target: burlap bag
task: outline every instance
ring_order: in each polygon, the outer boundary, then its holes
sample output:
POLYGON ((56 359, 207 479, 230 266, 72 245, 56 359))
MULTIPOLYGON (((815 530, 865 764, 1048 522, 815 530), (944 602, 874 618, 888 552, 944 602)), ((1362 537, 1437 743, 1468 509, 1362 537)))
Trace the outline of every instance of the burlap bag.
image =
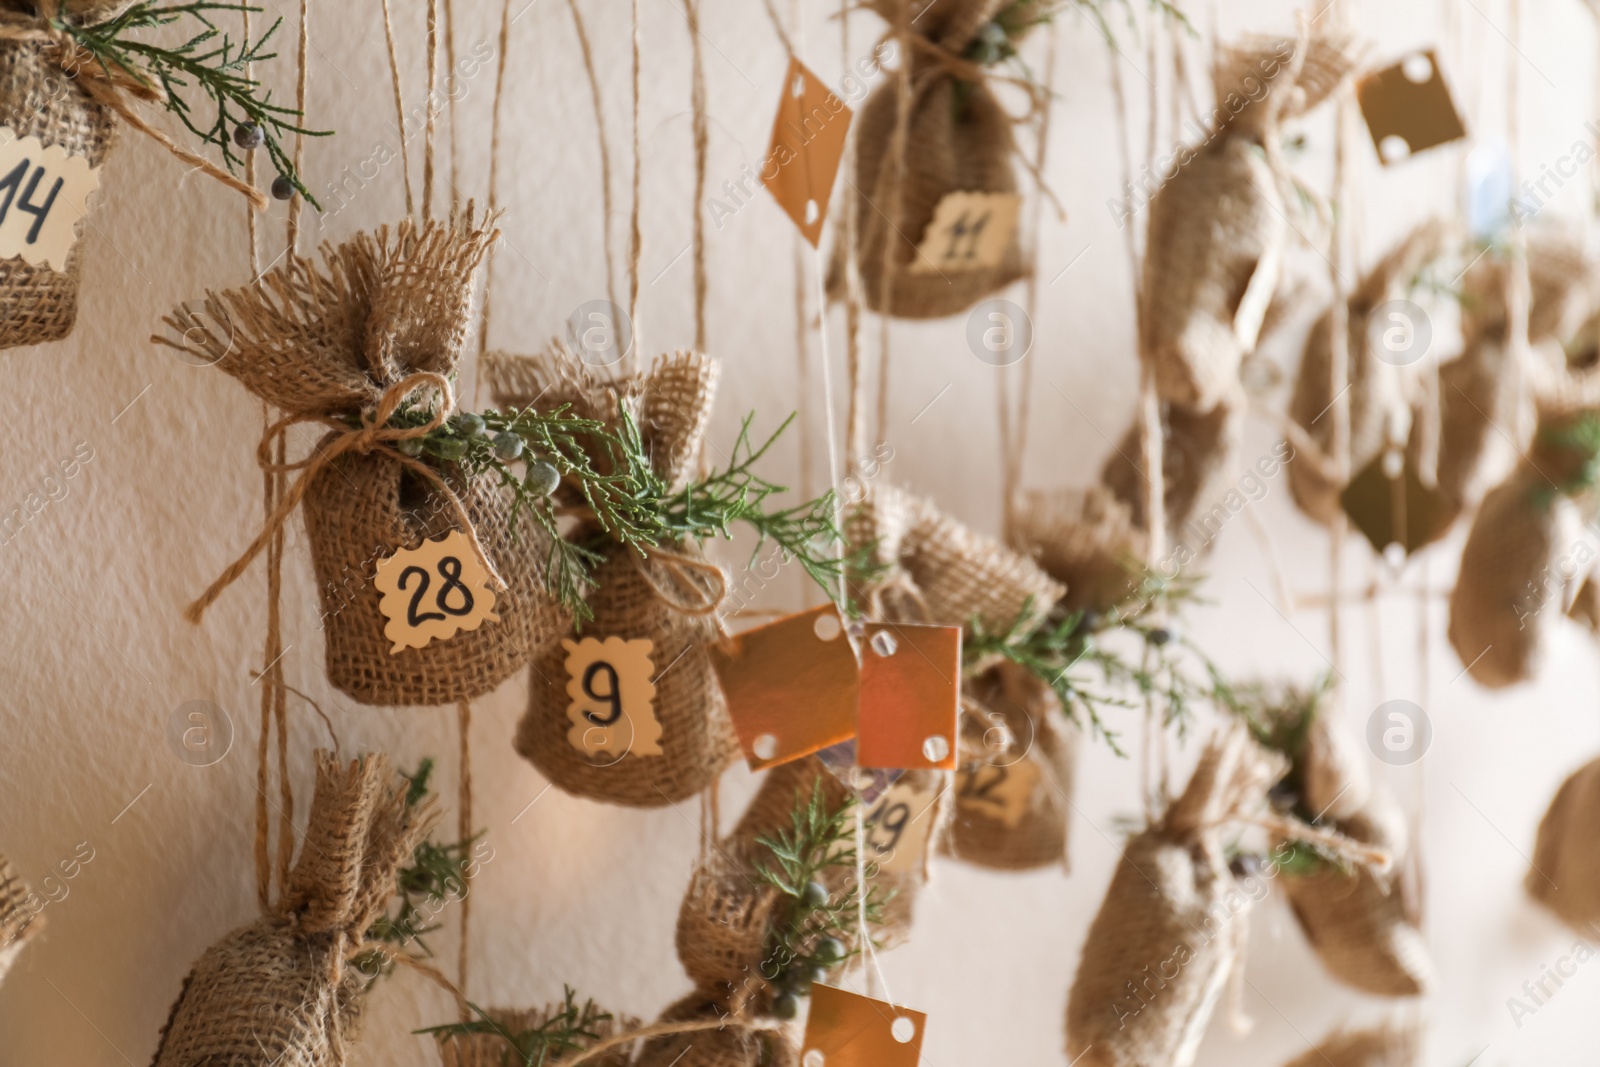
POLYGON ((1044 571, 1066 587, 1066 595, 1058 602, 1065 611, 1105 613, 1137 592, 1137 563, 1147 555, 1147 534, 1134 524, 1130 507, 1101 485, 1089 489, 1027 494, 1018 509, 1010 538, 1012 547, 1034 559, 1044 571))
MULTIPOLYGON (((979 31, 1009 5, 1010 0, 875 0, 870 6, 894 27, 902 16, 908 20, 914 38, 911 62, 910 106, 901 182, 897 191, 891 185, 895 171, 893 142, 900 97, 900 78, 890 74, 873 90, 855 122, 855 187, 845 195, 855 196, 858 221, 857 255, 866 304, 874 310, 901 318, 928 319, 958 314, 1025 275, 1026 269, 1015 233, 996 265, 965 270, 915 271, 918 248, 942 198, 956 192, 1017 193, 1018 187, 1012 164, 1014 121, 986 84, 985 68, 962 57, 979 31), (885 293, 885 255, 889 256, 888 289, 885 293)), ((827 291, 833 300, 844 297, 846 246, 835 244, 827 291)))
POLYGON ((1390 1024, 1368 1029, 1339 1031, 1325 1038, 1318 1046, 1289 1062, 1285 1067, 1415 1067, 1422 1060, 1422 1034, 1416 1026, 1390 1024))
MULTIPOLYGON (((116 113, 96 101, 46 54, 53 47, 46 42, 0 40, 0 125, 9 128, 20 138, 37 137, 45 147, 58 146, 71 155, 85 157, 92 168, 102 166, 115 141, 116 113)), ((63 271, 31 266, 20 256, 0 261, 0 349, 57 341, 69 335, 76 321, 83 252, 82 241, 77 240, 70 251, 63 271)), ((80 239, 87 225, 81 219, 74 232, 80 239)), ((4 10, 0 8, 0 26, 6 25, 4 10)))
POLYGON ((1089 930, 1068 999, 1066 1025, 1068 1059, 1084 1067, 1190 1067, 1213 1012, 1235 967, 1241 967, 1242 931, 1251 900, 1237 888, 1225 855, 1221 833, 1227 825, 1265 810, 1266 788, 1283 773, 1282 759, 1256 745, 1240 727, 1211 740, 1185 790, 1157 821, 1128 841, 1104 901, 1089 930))
MULTIPOLYGON (((543 1009, 514 1010, 510 1009, 488 1009, 487 1018, 502 1032, 438 1035, 438 1049, 442 1067, 523 1067, 524 1062, 509 1039, 539 1028, 564 1011, 564 1005, 550 1005, 543 1009)), ((590 1030, 596 1037, 595 1044, 636 1028, 636 1020, 613 1017, 594 1023, 590 1030)), ((593 1067, 627 1067, 630 1045, 624 1044, 585 1061, 593 1067)), ((576 1056, 577 1051, 550 1052, 542 1062, 548 1065, 559 1064, 576 1056)))
MULTIPOLYGON (((1419 469, 1432 468, 1450 523, 1477 507, 1488 491, 1506 476, 1532 440, 1537 418, 1533 392, 1508 347, 1508 315, 1505 300, 1507 262, 1493 251, 1475 261, 1463 276, 1461 301, 1462 353, 1439 366, 1437 458, 1428 464, 1424 436, 1426 426, 1420 419, 1413 429, 1407 455, 1419 469)), ((1543 359, 1569 338, 1595 306, 1596 271, 1579 244, 1566 234, 1536 230, 1529 234, 1527 257, 1530 280, 1529 343, 1543 359)))
MULTIPOLYGON (((470 329, 473 277, 496 231, 475 227, 470 217, 458 224, 406 222, 323 249, 323 263, 295 256, 253 286, 208 295, 200 309, 178 309, 166 321, 172 333, 157 342, 203 354, 284 415, 277 433, 303 421, 328 427, 290 493, 300 492, 313 565, 319 585, 328 677, 334 686, 360 703, 380 706, 445 704, 483 696, 557 641, 569 617, 545 586, 545 564, 551 541, 538 522, 524 514, 512 528, 510 496, 492 470, 473 477, 456 465, 409 458, 397 450, 400 439, 380 426, 400 402, 452 404, 437 393, 456 370, 470 329), (378 561, 455 529, 468 533, 503 579, 504 588, 495 588, 497 621, 392 655, 373 575, 378 561)), ((263 544, 266 533, 189 611, 194 620, 263 544)))
MULTIPOLYGON (((1227 489, 1232 487, 1238 450, 1242 439, 1247 403, 1241 390, 1234 389, 1226 399, 1200 415, 1175 405, 1164 406, 1162 456, 1166 521, 1169 543, 1199 551, 1209 544, 1232 515, 1219 504, 1227 489)), ((1136 530, 1147 531, 1146 500, 1147 486, 1143 467, 1140 429, 1137 419, 1102 466, 1101 482, 1128 510, 1136 530)))
POLYGON ((649 1039, 644 1044, 633 1067, 799 1067, 799 1035, 795 1027, 772 1020, 746 1021, 734 1017, 719 1003, 691 994, 668 1007, 661 1016, 660 1022, 701 1021, 722 1023, 718 1027, 649 1039))
POLYGON ((1021 620, 1024 630, 1040 623, 1067 591, 1031 560, 943 514, 934 504, 886 484, 874 485, 865 499, 845 516, 845 535, 852 546, 868 550, 881 570, 869 577, 856 576, 852 595, 868 604, 868 616, 876 621, 967 626, 976 618, 989 633, 1003 633, 1021 620))
POLYGON ((1540 823, 1532 861, 1524 883, 1529 895, 1549 908, 1570 926, 1588 936, 1593 924, 1600 921, 1600 848, 1596 845, 1595 827, 1600 820, 1600 759, 1585 764, 1563 782, 1540 823))
POLYGON ((1213 76, 1217 104, 1213 135, 1202 148, 1185 152, 1150 201, 1139 330, 1142 357, 1152 369, 1161 400, 1197 413, 1210 411, 1236 383, 1241 360, 1252 351, 1277 282, 1289 235, 1290 206, 1283 191, 1293 183, 1278 147, 1283 122, 1313 108, 1326 98, 1358 61, 1355 41, 1322 31, 1311 38, 1302 63, 1294 63, 1298 42, 1251 38, 1225 53, 1213 76))
MULTIPOLYGON (((1455 231, 1444 219, 1423 223, 1400 241, 1364 278, 1347 300, 1349 331, 1348 387, 1350 471, 1359 473, 1393 442, 1399 443, 1410 401, 1401 368, 1381 359, 1373 344, 1374 328, 1381 333, 1386 324, 1371 324, 1373 311, 1385 302, 1406 298, 1425 263, 1442 253, 1455 231)), ((1331 457, 1334 421, 1331 410, 1335 401, 1331 378, 1332 308, 1315 323, 1307 340, 1289 404, 1289 415, 1326 457, 1331 457)), ((1301 457, 1307 461, 1288 464, 1287 473, 1293 501, 1305 515, 1326 526, 1343 510, 1340 498, 1344 488, 1320 457, 1301 457)))
POLYGON ((1067 864, 1068 824, 1078 742, 1077 728, 1066 722, 1054 693, 1042 679, 1017 664, 1005 662, 966 682, 960 749, 962 764, 956 775, 954 813, 945 849, 956 859, 995 870, 1026 870, 1067 864))
MULTIPOLYGON (((574 795, 627 806, 659 807, 688 798, 708 786, 737 755, 737 744, 706 648, 717 637, 712 613, 726 587, 697 544, 666 545, 646 556, 613 543, 601 544, 604 560, 592 573, 596 585, 585 598, 593 616, 574 637, 651 639, 655 694, 651 709, 660 728, 661 755, 599 753, 592 759, 569 740, 567 649, 558 642, 534 662, 529 688, 529 703, 516 737, 516 749, 556 785, 574 795)), ((527 362, 501 360, 490 379, 499 401, 517 403, 516 374, 545 381, 550 387, 541 403, 570 403, 585 416, 615 420, 618 402, 633 412, 657 473, 671 486, 682 486, 695 460, 713 407, 718 365, 703 354, 681 352, 660 357, 647 376, 608 383, 587 377, 587 369, 558 349, 527 362)))
POLYGON ((1574 504, 1561 493, 1590 459, 1583 450, 1555 440, 1569 423, 1568 418, 1544 418, 1527 455, 1507 479, 1485 497, 1473 521, 1450 600, 1449 641, 1472 677, 1485 687, 1502 688, 1534 677, 1553 625, 1566 608, 1568 574, 1563 569, 1570 557, 1578 526, 1574 504))
POLYGON ((44 918, 38 909, 37 901, 30 889, 14 872, 4 856, 0 856, 0 981, 2 981, 20 953, 24 943, 44 927, 44 918))
POLYGON ((225 937, 201 956, 187 978, 163 1030, 152 1067, 258 1067, 265 1062, 287 1067, 328 1067, 345 1062, 346 1047, 358 1034, 364 996, 378 969, 358 966, 368 928, 383 915, 396 889, 396 874, 430 830, 439 813, 433 800, 413 808, 406 803, 407 784, 384 755, 370 755, 347 765, 326 752, 318 752, 316 784, 304 843, 282 898, 265 916, 225 937))

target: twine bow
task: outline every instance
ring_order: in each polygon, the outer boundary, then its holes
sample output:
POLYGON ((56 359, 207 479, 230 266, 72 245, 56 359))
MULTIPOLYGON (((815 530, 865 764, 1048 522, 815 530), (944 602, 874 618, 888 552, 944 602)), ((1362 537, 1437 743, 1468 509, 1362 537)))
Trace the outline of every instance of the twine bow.
POLYGON ((38 14, 36 18, 14 13, 0 13, 0 40, 45 42, 44 55, 70 79, 75 80, 94 101, 114 111, 129 125, 157 142, 179 159, 246 197, 256 210, 265 210, 269 203, 266 194, 229 173, 200 155, 183 148, 164 133, 144 121, 129 102, 130 97, 140 101, 165 103, 169 97, 162 88, 152 84, 139 74, 117 64, 115 69, 83 47, 64 26, 59 0, 37 0, 38 14))
POLYGON ((704 616, 715 613, 727 595, 727 578, 722 569, 714 563, 659 546, 652 548, 647 556, 636 545, 629 545, 630 557, 638 573, 658 599, 682 614, 704 616), (670 577, 672 585, 664 585, 651 573, 651 561, 660 561, 670 577))
POLYGON ((384 390, 375 408, 361 413, 361 426, 353 428, 346 422, 324 415, 290 414, 268 427, 258 448, 258 464, 268 473, 300 471, 300 476, 283 496, 275 510, 266 517, 261 531, 247 549, 183 613, 190 623, 197 623, 220 594, 243 574, 301 502, 314 476, 345 453, 381 453, 429 482, 448 500, 474 554, 498 589, 508 588, 484 549, 463 502, 440 473, 419 459, 403 454, 396 446, 404 440, 419 440, 443 426, 456 405, 450 380, 435 372, 414 372, 384 390), (314 450, 306 459, 280 465, 272 460, 272 448, 294 425, 318 423, 341 433, 327 447, 314 450), (432 386, 440 399, 428 423, 413 427, 392 427, 386 424, 404 401, 418 388, 432 386))

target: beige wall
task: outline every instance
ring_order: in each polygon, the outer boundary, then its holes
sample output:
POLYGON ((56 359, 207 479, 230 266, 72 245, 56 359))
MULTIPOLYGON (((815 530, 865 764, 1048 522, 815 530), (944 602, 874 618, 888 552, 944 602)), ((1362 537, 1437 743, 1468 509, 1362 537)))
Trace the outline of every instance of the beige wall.
MULTIPOLYGON (((259 405, 220 372, 190 366, 146 341, 166 308, 246 276, 242 206, 141 139, 129 136, 110 163, 87 249, 81 326, 66 344, 0 354, 7 382, 0 508, 25 507, 60 460, 93 455, 0 551, 6 599, 4 699, 0 701, 0 845, 35 883, 86 841, 93 852, 0 992, 0 1064, 143 1064, 192 958, 252 914, 253 720, 264 592, 257 570, 196 629, 178 611, 244 544, 260 519, 259 405), (199 698, 225 707, 237 732, 231 753, 208 769, 180 763, 165 738, 173 709, 199 698)), ((1428 757, 1389 780, 1423 824, 1431 939, 1444 981, 1421 1011, 1434 1024, 1430 1064, 1500 1064, 1574 1062, 1599 1039, 1588 967, 1518 1029, 1504 1003, 1574 942, 1520 892, 1537 820, 1558 782, 1600 742, 1594 648, 1564 632, 1542 683, 1493 697, 1475 688, 1443 642, 1443 601, 1432 600, 1423 644, 1412 594, 1349 610, 1344 655, 1352 727, 1392 696, 1425 701, 1436 733, 1428 757)), ((476 888, 473 998, 494 1005, 545 1002, 567 983, 617 1009, 649 1017, 687 986, 672 953, 672 921, 698 845, 696 806, 642 813, 577 802, 552 789, 509 746, 524 694, 517 681, 480 704, 474 726, 478 817, 496 851, 476 888)), ((943 863, 921 904, 913 943, 884 959, 894 996, 929 1013, 927 1063, 1060 1063, 1065 992, 1137 800, 1137 767, 1096 746, 1085 754, 1072 827, 1072 871, 1003 876, 943 863)), ((1044 223, 1029 482, 1038 486, 1083 485, 1130 416, 1135 366, 1124 245, 1105 208, 1120 179, 1104 48, 1082 19, 1064 17, 1050 178, 1071 218, 1044 223)), ((496 263, 493 345, 529 349, 557 331, 578 303, 605 295, 593 118, 568 15, 560 0, 532 0, 514 27, 503 166, 506 242, 496 263)), ((993 369, 971 356, 959 321, 895 329, 890 478, 937 496, 951 513, 993 532, 999 495, 993 369)), ((803 397, 820 428, 821 376, 796 386, 790 225, 762 194, 711 228, 711 347, 728 369, 714 433, 727 442, 747 409, 771 427, 803 397)), ((306 174, 319 194, 344 167, 379 172, 309 236, 338 239, 401 214, 394 122, 377 3, 315 5, 311 120, 341 133, 309 146, 306 174)), ((649 350, 689 343, 689 134, 686 35, 677 2, 645 0, 643 333, 649 350)), ((1225 528, 1192 632, 1229 669, 1305 677, 1325 668, 1329 640, 1321 608, 1279 613, 1261 548, 1246 521, 1225 528)), ((1248 1038, 1213 1027, 1203 1064, 1277 1064, 1333 1025, 1381 1011, 1324 979, 1280 901, 1252 921, 1248 1038)), ((706 0, 712 190, 763 153, 784 57, 758 3, 706 0)), ((1532 173, 1568 151, 1592 113, 1593 26, 1579 3, 1525 3, 1523 163, 1532 173)), ((1453 41, 1450 72, 1482 132, 1503 130, 1506 3, 1364 3, 1360 20, 1383 56, 1433 41, 1453 41)), ((298 528, 289 550, 288 677, 332 711, 346 749, 385 748, 406 764, 433 753, 453 784, 454 717, 444 710, 370 711, 331 694, 322 677, 309 572, 298 528)), ((1453 204, 1459 148, 1386 172, 1360 143, 1362 246, 1371 254, 1417 219, 1453 204)), ((449 1002, 404 974, 377 990, 359 1063, 432 1063, 429 1041, 408 1031, 450 1018, 449 1002)), ((1253 509, 1270 531, 1291 587, 1310 594, 1326 582, 1326 539, 1291 510, 1281 479, 1253 509)), ((626 161, 626 2, 588 0, 616 161, 626 161)), ((492 64, 466 84, 461 175, 468 193, 484 190, 492 64)), ((1223 2, 1222 28, 1291 28, 1287 4, 1223 2)), ((837 26, 812 2, 805 44, 825 78, 838 74, 837 26)), ((411 98, 420 99, 421 4, 398 4, 411 98)), ((493 47, 494 3, 462 3, 461 53, 493 47)), ((1403 584, 1448 588, 1459 539, 1405 573, 1403 584)), ((317 721, 293 707, 295 774, 304 796, 317 721)), ((1313 121, 1303 173, 1326 184, 1329 125, 1313 121)), ((1124 81, 1142 109, 1144 56, 1123 30, 1124 81)), ((1578 217, 1590 193, 1584 177, 1569 181, 1549 213, 1578 217)), ((736 768, 724 791, 729 812, 750 792, 751 775, 736 768)), ((865 54, 879 25, 866 15, 852 20, 855 52, 865 54)), ((1374 568, 1353 543, 1345 572, 1363 588, 1374 568)), ((282 247, 281 204, 266 219, 267 259, 282 247)), ((1246 456, 1273 446, 1267 422, 1255 421, 1246 456)), ((793 440, 775 462, 780 478, 797 474, 793 440)), ((454 926, 435 936, 441 956, 454 958, 454 926)))

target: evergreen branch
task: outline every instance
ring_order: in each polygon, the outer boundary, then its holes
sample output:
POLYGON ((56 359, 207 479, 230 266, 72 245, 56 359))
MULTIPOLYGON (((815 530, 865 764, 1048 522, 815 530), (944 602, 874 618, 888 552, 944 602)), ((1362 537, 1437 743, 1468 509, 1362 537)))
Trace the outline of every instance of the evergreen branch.
POLYGON ((276 58, 277 53, 264 50, 283 22, 280 17, 256 41, 237 44, 211 21, 212 13, 261 12, 262 8, 210 0, 164 5, 144 0, 118 16, 98 25, 83 25, 61 16, 52 25, 69 35, 110 78, 118 70, 161 94, 163 103, 200 142, 220 148, 225 168, 235 173, 244 160, 235 152, 232 131, 245 124, 259 128, 275 169, 318 211, 321 207, 304 184, 281 140, 287 135, 328 136, 331 132, 305 128, 301 111, 272 103, 272 94, 248 73, 251 64, 276 58), (130 32, 164 27, 189 18, 200 25, 188 39, 171 47, 136 40, 130 32), (196 86, 215 108, 215 118, 202 121, 182 92, 196 86))
MULTIPOLYGON (((423 956, 433 956, 422 936, 439 929, 439 924, 428 925, 428 919, 445 900, 461 897, 465 890, 469 852, 478 836, 445 846, 426 840, 415 847, 411 863, 398 871, 396 894, 401 904, 394 916, 382 916, 367 932, 367 939, 403 946, 415 941, 423 956)), ((402 773, 409 783, 406 798, 407 808, 413 808, 424 801, 430 793, 429 782, 435 764, 432 757, 423 759, 414 773, 402 773)))
POLYGON ((543 1067, 550 1057, 583 1050, 601 1038, 596 1027, 614 1017, 599 1010, 590 998, 580 1008, 576 1003, 574 989, 564 985, 563 1007, 539 1025, 513 1033, 477 1005, 468 1001, 469 1008, 478 1015, 478 1019, 419 1029, 412 1033, 432 1035, 441 1042, 454 1037, 482 1034, 498 1035, 507 1042, 508 1048, 501 1056, 502 1064, 516 1063, 523 1067, 543 1067))

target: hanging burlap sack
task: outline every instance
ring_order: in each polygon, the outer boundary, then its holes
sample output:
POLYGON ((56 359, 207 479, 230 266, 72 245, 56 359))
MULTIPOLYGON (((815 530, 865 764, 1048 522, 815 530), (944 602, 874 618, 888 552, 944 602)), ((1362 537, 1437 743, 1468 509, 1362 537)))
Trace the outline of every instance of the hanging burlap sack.
MULTIPOLYGON (((706 788, 737 755, 737 744, 707 650, 716 637, 714 614, 725 591, 724 579, 695 542, 663 546, 649 554, 601 541, 602 562, 593 570, 594 588, 585 596, 592 616, 572 638, 651 640, 654 694, 650 710, 659 729, 658 754, 604 750, 591 755, 573 742, 567 644, 558 642, 534 662, 529 685, 529 705, 517 732, 516 749, 556 785, 574 795, 627 806, 658 807, 683 800, 706 788)), ((570 403, 588 416, 615 421, 619 401, 633 413, 656 471, 668 484, 679 488, 689 475, 710 418, 718 373, 716 361, 694 352, 660 356, 647 376, 608 383, 585 378, 586 368, 556 349, 522 367, 540 369, 557 403, 570 403)), ((512 373, 503 359, 491 381, 501 402, 511 401, 512 373)), ((622 708, 634 736, 644 737, 657 731, 622 708)))
POLYGON ((646 1041, 632 1067, 798 1067, 800 1036, 795 1027, 772 1020, 749 1022, 733 1017, 721 1003, 692 994, 667 1007, 659 1022, 702 1022, 706 1028, 687 1033, 661 1036, 646 1041))
POLYGON ((1600 819, 1600 759, 1585 764, 1563 782, 1541 821, 1531 864, 1524 883, 1529 895, 1552 910, 1569 925, 1587 935, 1600 919, 1600 853, 1594 829, 1600 819))
MULTIPOLYGON (((543 1009, 518 1010, 506 1009, 490 1009, 485 1013, 498 1032, 457 1033, 436 1035, 442 1067, 517 1067, 525 1062, 515 1043, 518 1037, 540 1029, 563 1014, 566 1005, 550 1005, 543 1009)), ((637 1028, 637 1020, 611 1016, 591 1023, 586 1027, 594 1036, 589 1047, 637 1028)), ((584 1061, 590 1067, 628 1067, 630 1045, 624 1043, 584 1061)), ((549 1051, 545 1055, 539 1062, 553 1067, 581 1054, 572 1050, 549 1051)))
POLYGON ((14 872, 4 856, 0 856, 0 981, 4 978, 20 953, 24 943, 44 927, 44 918, 39 909, 37 900, 29 888, 14 872))
MULTIPOLYGON (((1476 508, 1491 488, 1503 481, 1528 447, 1538 421, 1534 398, 1525 369, 1517 366, 1508 342, 1509 323, 1505 299, 1507 262, 1493 251, 1475 261, 1463 276, 1461 304, 1462 354, 1439 367, 1437 456, 1432 464, 1427 462, 1422 420, 1413 429, 1407 456, 1420 470, 1436 469, 1435 480, 1451 523, 1476 508)), ((1596 271, 1579 244, 1563 233, 1536 230, 1529 234, 1527 256, 1530 283, 1529 342, 1537 357, 1556 359, 1555 349, 1572 335, 1595 306, 1596 271)))
POLYGON ((1102 906, 1091 925, 1069 996, 1066 1015, 1067 1057, 1082 1067, 1189 1067, 1232 972, 1242 965, 1243 930, 1251 900, 1236 884, 1224 852, 1222 833, 1227 826, 1265 811, 1267 789, 1283 772, 1282 759, 1253 743, 1242 728, 1234 728, 1209 741, 1184 792, 1150 826, 1128 840, 1102 906))
POLYGON ((1044 680, 1015 663, 1003 662, 966 682, 960 745, 961 765, 956 776, 954 813, 945 849, 955 858, 982 867, 999 870, 1026 870, 1067 864, 1067 834, 1078 739, 1077 728, 1066 721, 1055 694, 1044 680))
MULTIPOLYGON (((899 60, 911 64, 909 117, 904 148, 903 177, 895 189, 894 135, 900 102, 900 78, 889 74, 872 92, 855 122, 855 196, 859 228, 856 251, 866 303, 874 310, 901 318, 926 319, 958 314, 1025 275, 1026 269, 1015 231, 994 264, 959 270, 959 260, 942 256, 936 266, 918 253, 941 200, 955 192, 1016 194, 1018 187, 1010 156, 1016 151, 1012 118, 989 89, 987 65, 993 62, 975 42, 995 25, 1009 42, 1029 28, 1019 24, 1011 34, 995 20, 1013 0, 874 0, 869 5, 894 28, 904 18, 911 29, 912 54, 899 60)), ((827 284, 830 299, 844 297, 846 246, 836 242, 827 284)))
POLYGON ((1066 594, 1058 603, 1068 612, 1084 611, 1102 614, 1132 596, 1137 589, 1138 562, 1146 557, 1148 536, 1134 524, 1130 507, 1101 485, 1089 489, 1027 494, 1018 509, 1010 539, 1012 547, 1034 559, 1045 572, 1065 586, 1066 594))
POLYGON ((1199 150, 1184 150, 1149 204, 1139 332, 1142 357, 1151 368, 1161 400, 1197 413, 1210 411, 1237 384, 1240 362, 1254 349, 1264 317, 1277 287, 1289 236, 1290 193, 1297 188, 1280 151, 1285 122, 1319 105, 1355 66, 1360 52, 1351 38, 1318 31, 1303 50, 1295 40, 1247 39, 1225 53, 1213 74, 1216 99, 1212 135, 1199 150))
POLYGON ((1572 570, 1579 523, 1575 507, 1565 494, 1584 490, 1584 468, 1594 460, 1593 454, 1570 437, 1576 416, 1542 418, 1526 459, 1484 499, 1472 523, 1450 600, 1449 641, 1472 677, 1487 688, 1502 688, 1534 677, 1552 626, 1566 611, 1570 582, 1582 582, 1583 575, 1572 570))
MULTIPOLYGON (((1399 242, 1364 278, 1347 300, 1349 340, 1348 390, 1350 471, 1359 473, 1392 443, 1403 441, 1409 430, 1410 390, 1402 368, 1389 361, 1374 346, 1374 336, 1380 337, 1389 324, 1370 322, 1375 309, 1390 301, 1404 299, 1412 290, 1418 274, 1429 261, 1443 253, 1454 237, 1454 228, 1443 219, 1423 223, 1399 242)), ((1332 346, 1332 308, 1317 320, 1306 342, 1289 405, 1289 416, 1321 452, 1321 456, 1301 456, 1287 470, 1291 494, 1300 511, 1325 526, 1342 512, 1341 495, 1345 487, 1331 471, 1334 391, 1331 380, 1332 346)))
POLYGON ((869 551, 879 571, 854 583, 853 597, 868 604, 868 617, 874 621, 968 626, 976 618, 988 633, 1004 633, 1021 620, 1024 631, 1040 623, 1067 591, 1034 562, 943 514, 933 503, 886 484, 874 485, 865 499, 845 516, 845 535, 852 546, 869 551))
MULTIPOLYGON (((1200 415, 1172 404, 1163 407, 1163 442, 1164 502, 1169 545, 1183 545, 1197 552, 1208 546, 1243 503, 1244 496, 1236 492, 1238 503, 1225 499, 1227 492, 1235 487, 1237 453, 1242 439, 1247 404, 1241 389, 1234 388, 1226 399, 1200 415)), ((1140 428, 1136 420, 1101 468, 1101 483, 1128 509, 1134 527, 1147 532, 1146 501, 1147 483, 1143 472, 1140 428)))
POLYGON ((1419 1028, 1413 1025, 1391 1024, 1369 1029, 1341 1031, 1327 1037, 1318 1046, 1289 1062, 1285 1067, 1414 1067, 1422 1061, 1422 1035, 1419 1028))
POLYGON ((357 1036, 365 993, 378 969, 359 965, 357 958, 373 952, 365 933, 383 915, 396 890, 396 873, 427 835, 439 813, 433 800, 414 807, 407 805, 408 780, 397 774, 386 756, 373 754, 346 764, 326 752, 318 752, 316 783, 304 843, 281 900, 265 916, 225 937, 201 956, 187 978, 162 1032, 153 1067, 205 1067, 270 1063, 286 1067, 332 1067, 345 1062, 348 1044, 357 1036))
POLYGON ((313 423, 330 429, 306 460, 289 468, 303 470, 257 540, 188 611, 194 621, 267 543, 297 504, 303 504, 310 551, 319 587, 328 679, 359 703, 382 706, 447 704, 485 695, 558 640, 569 618, 544 583, 550 538, 533 518, 524 515, 512 529, 512 498, 492 469, 473 476, 456 464, 406 455, 399 448, 427 430, 389 428, 389 420, 402 405, 430 405, 439 426, 454 408, 453 377, 468 337, 473 277, 497 231, 474 227, 470 218, 459 224, 405 222, 324 250, 322 267, 298 256, 244 289, 209 294, 199 309, 179 308, 166 321, 172 335, 154 340, 207 357, 284 415, 270 430, 259 455, 270 467, 272 446, 298 424, 313 423), (449 638, 392 653, 373 577, 377 562, 454 530, 463 531, 498 583, 493 620, 449 638))
MULTIPOLYGON (((57 47, 49 42, 0 39, 0 126, 10 129, 18 138, 37 137, 46 148, 58 147, 69 155, 85 158, 91 168, 102 166, 115 141, 116 117, 111 109, 97 102, 81 82, 68 76, 56 60, 57 47)), ((46 265, 32 266, 21 256, 0 260, 0 349, 57 341, 69 335, 76 321, 83 252, 81 241, 75 240, 61 271, 46 265)), ((0 8, 0 30, 11 24, 10 17, 0 8)), ((80 238, 86 225, 79 219, 74 232, 80 238)))

